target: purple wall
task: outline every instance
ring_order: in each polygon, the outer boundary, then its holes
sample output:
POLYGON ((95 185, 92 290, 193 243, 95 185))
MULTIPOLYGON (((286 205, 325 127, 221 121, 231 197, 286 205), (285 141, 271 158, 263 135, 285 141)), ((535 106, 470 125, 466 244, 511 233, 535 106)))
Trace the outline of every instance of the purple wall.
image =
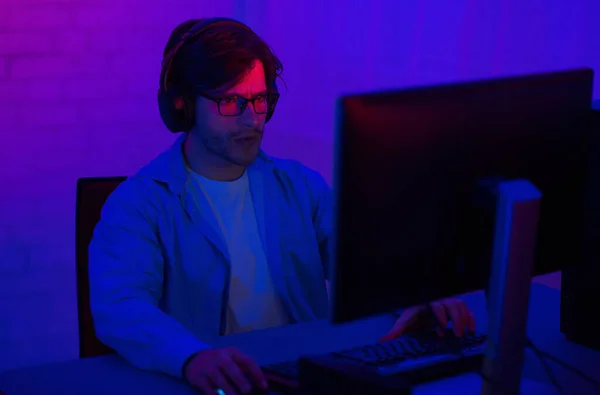
MULTIPOLYGON (((243 19, 268 40, 285 63, 288 92, 284 90, 277 114, 268 127, 265 148, 273 155, 298 158, 330 178, 334 98, 344 92, 407 86, 589 65, 600 71, 600 25, 592 19, 600 14, 600 3, 594 0, 495 1, 465 0, 378 0, 363 3, 370 8, 346 8, 350 2, 309 0, 291 5, 287 1, 261 0, 223 0, 215 3, 204 0, 0 0, 0 168, 0 316, 0 370, 77 357, 77 327, 74 266, 74 230, 75 184, 78 177, 131 174, 170 144, 174 137, 161 124, 155 100, 162 49, 173 26, 187 18, 221 15, 243 19)), ((595 97, 600 99, 600 77, 595 86, 595 97)))

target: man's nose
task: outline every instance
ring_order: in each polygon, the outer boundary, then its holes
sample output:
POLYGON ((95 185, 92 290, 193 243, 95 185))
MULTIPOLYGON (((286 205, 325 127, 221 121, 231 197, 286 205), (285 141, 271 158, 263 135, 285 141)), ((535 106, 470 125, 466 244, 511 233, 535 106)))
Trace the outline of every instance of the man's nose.
POLYGON ((257 114, 252 103, 248 103, 242 114, 240 115, 243 126, 255 128, 259 126, 264 118, 264 114, 257 114))

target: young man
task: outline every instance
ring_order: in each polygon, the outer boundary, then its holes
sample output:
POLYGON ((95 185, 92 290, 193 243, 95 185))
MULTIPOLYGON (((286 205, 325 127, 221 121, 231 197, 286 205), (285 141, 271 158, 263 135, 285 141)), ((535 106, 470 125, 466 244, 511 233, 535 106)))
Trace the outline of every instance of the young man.
MULTIPOLYGON (((89 250, 91 305, 98 338, 136 366, 184 378, 204 392, 247 393, 254 386, 265 387, 265 378, 256 363, 236 349, 214 349, 209 345, 216 336, 326 318, 328 310, 326 283, 327 267, 331 264, 332 198, 330 189, 320 175, 297 162, 272 158, 260 150, 265 124, 273 114, 278 98, 276 79, 281 75, 282 65, 262 39, 242 23, 229 18, 186 21, 174 30, 166 46, 159 98, 160 114, 171 132, 185 132, 172 147, 122 184, 107 200, 89 250)), ((444 325, 448 316, 453 319, 458 335, 467 327, 473 331, 473 316, 461 301, 447 300, 433 305, 444 325)), ((398 336, 418 324, 423 310, 414 308, 405 310, 386 338, 398 336)))

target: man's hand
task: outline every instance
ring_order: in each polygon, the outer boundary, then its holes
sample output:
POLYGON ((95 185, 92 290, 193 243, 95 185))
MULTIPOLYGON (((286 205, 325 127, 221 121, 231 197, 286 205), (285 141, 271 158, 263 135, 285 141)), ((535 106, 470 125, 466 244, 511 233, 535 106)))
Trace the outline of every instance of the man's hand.
POLYGON ((223 348, 221 349, 211 349, 202 351, 195 355, 185 367, 184 375, 186 380, 195 387, 199 389, 205 394, 216 394, 219 388, 227 395, 247 394, 257 387, 266 391, 267 388, 267 381, 260 368, 252 359, 234 348, 223 348))
MULTIPOLYGON (((471 332, 475 332, 475 319, 473 313, 466 305, 466 303, 458 299, 443 299, 443 300, 431 303, 431 308, 441 326, 445 328, 448 322, 448 318, 452 321, 454 334, 458 337, 463 336, 465 328, 471 332)), ((432 324, 430 312, 428 306, 418 306, 405 309, 398 320, 397 320, 392 328, 380 341, 387 341, 398 337, 405 333, 423 328, 432 324)), ((434 322, 438 335, 443 336, 443 332, 437 327, 437 323, 434 322)))

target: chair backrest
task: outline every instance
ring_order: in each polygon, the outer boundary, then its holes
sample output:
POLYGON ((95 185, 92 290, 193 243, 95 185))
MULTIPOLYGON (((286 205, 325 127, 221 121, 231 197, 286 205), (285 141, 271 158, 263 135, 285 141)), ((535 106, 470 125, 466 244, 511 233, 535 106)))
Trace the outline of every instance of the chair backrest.
POLYGON ((100 218, 102 208, 107 198, 126 177, 105 177, 101 178, 80 178, 77 182, 76 213, 76 272, 78 307, 80 358, 104 355, 115 352, 97 339, 90 306, 89 295, 88 258, 88 248, 93 236, 94 229, 100 218))

